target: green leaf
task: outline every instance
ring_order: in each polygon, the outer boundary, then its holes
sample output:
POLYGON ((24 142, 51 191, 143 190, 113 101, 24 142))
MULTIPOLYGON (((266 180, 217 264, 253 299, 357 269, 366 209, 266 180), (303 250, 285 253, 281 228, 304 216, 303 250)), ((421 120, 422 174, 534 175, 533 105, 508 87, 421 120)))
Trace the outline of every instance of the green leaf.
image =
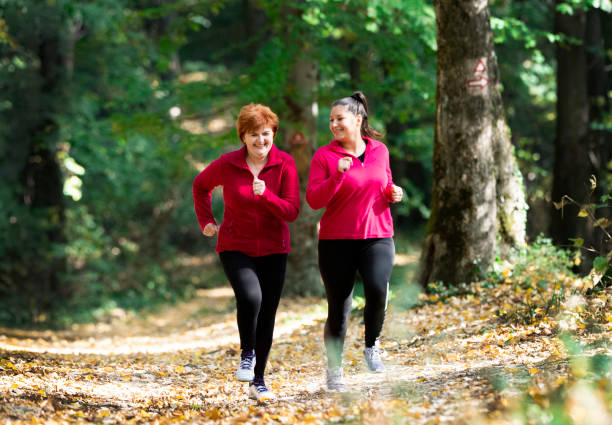
POLYGON ((605 272, 605 271, 608 266, 608 261, 606 257, 598 256, 593 261, 593 266, 595 271, 600 273, 605 272))
POLYGON ((584 240, 583 238, 571 238, 569 239, 573 242, 573 246, 579 248, 583 246, 584 240))

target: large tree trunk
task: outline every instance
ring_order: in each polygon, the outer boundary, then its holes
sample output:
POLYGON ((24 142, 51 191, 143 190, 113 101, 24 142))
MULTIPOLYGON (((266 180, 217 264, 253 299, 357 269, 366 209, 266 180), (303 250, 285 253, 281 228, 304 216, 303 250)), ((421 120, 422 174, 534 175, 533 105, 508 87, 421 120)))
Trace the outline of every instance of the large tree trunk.
POLYGON ((291 70, 285 87, 284 98, 284 107, 281 111, 281 126, 284 148, 291 154, 295 161, 300 182, 301 208, 297 220, 290 224, 292 250, 289 255, 285 288, 285 294, 305 296, 324 294, 318 267, 317 249, 318 233, 317 224, 321 215, 308 206, 305 199, 310 163, 317 145, 316 136, 317 98, 318 68, 307 46, 308 35, 300 25, 302 11, 297 3, 282 5, 282 35, 285 46, 285 54, 292 59, 291 70))
MULTIPOLYGON (((608 165, 612 159, 612 132, 605 124, 606 117, 610 115, 610 108, 609 85, 606 68, 606 50, 610 48, 610 40, 606 40, 602 30, 612 23, 612 15, 603 12, 599 9, 590 9, 587 14, 586 44, 587 48, 586 56, 587 64, 587 88, 589 108, 589 150, 588 155, 590 163, 591 173, 597 177, 598 185, 594 193, 594 202, 599 202, 601 196, 609 193, 610 188, 605 185, 606 176, 609 172, 608 165)), ((610 251, 609 245, 612 241, 607 241, 605 233, 597 228, 592 229, 593 241, 586 241, 602 254, 610 251)), ((612 211, 608 209, 598 209, 597 217, 607 217, 610 221, 612 218, 612 211)), ((583 264, 589 269, 595 254, 591 253, 583 264)), ((590 228, 594 223, 589 223, 590 228)))
MULTIPOLYGON (((563 196, 567 195, 579 202, 585 201, 589 191, 588 179, 589 171, 588 155, 589 109, 587 91, 587 72, 585 47, 583 43, 579 44, 561 42, 557 47, 557 114, 552 196, 553 201, 560 201, 563 196)), ((583 237, 586 241, 591 239, 588 221, 578 216, 578 208, 572 205, 564 207, 562 212, 553 209, 551 219, 551 234, 555 243, 563 245, 571 244, 569 238, 583 237)), ((567 15, 557 12, 555 16, 555 31, 584 42, 586 33, 586 12, 576 9, 573 15, 567 15)))
POLYGON ((288 263, 286 293, 294 295, 321 295, 323 291, 318 268, 317 251, 317 224, 320 218, 320 214, 309 207, 305 200, 305 196, 311 159, 316 146, 316 107, 317 65, 304 50, 301 58, 295 61, 288 84, 285 100, 287 108, 282 122, 285 147, 294 158, 300 180, 301 208, 300 213, 296 221, 290 224, 292 251, 289 256, 288 263))
POLYGON ((422 255, 419 280, 423 285, 435 281, 454 283, 473 281, 489 265, 495 252, 497 234, 501 235, 505 245, 521 245, 524 241, 525 211, 520 174, 517 169, 507 132, 499 89, 499 75, 493 47, 489 8, 485 0, 436 0, 435 4, 438 50, 435 133, 434 138, 432 209, 422 255))
POLYGON ((57 96, 62 96, 62 75, 64 60, 60 52, 59 37, 50 37, 40 41, 38 47, 39 69, 41 81, 41 90, 37 97, 42 110, 36 125, 31 128, 24 142, 28 145, 29 152, 21 172, 21 181, 23 188, 22 202, 32 210, 34 215, 44 221, 44 233, 40 234, 41 247, 46 251, 39 254, 48 258, 27 258, 28 263, 26 275, 22 277, 23 286, 30 300, 30 307, 34 314, 50 309, 54 300, 64 298, 68 294, 60 281, 60 275, 65 271, 66 265, 65 258, 51 253, 58 250, 53 245, 65 243, 64 225, 65 219, 63 197, 63 178, 56 154, 57 123, 53 119, 52 102, 57 101, 57 96))

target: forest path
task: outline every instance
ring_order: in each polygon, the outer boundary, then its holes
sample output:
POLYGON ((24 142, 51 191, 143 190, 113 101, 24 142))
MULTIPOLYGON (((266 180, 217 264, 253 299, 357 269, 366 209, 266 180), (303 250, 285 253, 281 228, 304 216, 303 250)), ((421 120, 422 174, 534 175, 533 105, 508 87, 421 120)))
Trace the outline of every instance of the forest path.
MULTIPOLYGON (((384 331, 386 374, 366 373, 362 357, 363 327, 359 310, 353 314, 345 347, 345 373, 348 390, 342 394, 326 392, 324 386, 324 351, 322 338, 326 303, 319 299, 283 299, 277 317, 277 326, 266 378, 268 385, 279 397, 276 401, 259 404, 247 398, 247 385, 233 379, 239 351, 232 290, 226 286, 214 289, 200 290, 194 299, 144 317, 131 316, 117 312, 110 322, 77 326, 67 332, 0 330, 0 420, 15 423, 296 423, 472 423, 502 416, 505 409, 511 408, 516 395, 568 379, 571 363, 563 344, 545 320, 529 326, 501 324, 493 312, 506 302, 500 294, 448 298, 448 303, 432 302, 408 311, 390 305, 384 331)), ((612 353, 609 341, 612 333, 610 326, 580 337, 582 344, 593 353, 612 353)))

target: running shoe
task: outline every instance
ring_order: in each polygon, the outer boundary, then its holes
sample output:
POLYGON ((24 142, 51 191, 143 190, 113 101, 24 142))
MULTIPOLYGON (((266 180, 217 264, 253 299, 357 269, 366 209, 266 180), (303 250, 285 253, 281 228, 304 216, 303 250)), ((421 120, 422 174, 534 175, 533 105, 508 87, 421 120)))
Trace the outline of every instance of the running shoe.
POLYGON ((335 367, 329 368, 329 366, 326 370, 326 381, 327 387, 329 391, 343 391, 346 389, 345 384, 343 378, 343 371, 341 367, 335 367))
POLYGON ((261 378, 255 378, 249 385, 249 398, 255 400, 259 401, 270 400, 274 400, 276 397, 274 393, 267 389, 264 380, 261 378))
POLYGON ((366 347, 364 351, 364 356, 368 367, 371 372, 382 373, 386 371, 386 369, 380 357, 381 351, 379 346, 375 345, 372 347, 366 347))
POLYGON ((256 359, 254 350, 243 350, 241 354, 241 360, 236 372, 236 378, 238 381, 249 382, 253 381, 254 377, 254 370, 256 359))

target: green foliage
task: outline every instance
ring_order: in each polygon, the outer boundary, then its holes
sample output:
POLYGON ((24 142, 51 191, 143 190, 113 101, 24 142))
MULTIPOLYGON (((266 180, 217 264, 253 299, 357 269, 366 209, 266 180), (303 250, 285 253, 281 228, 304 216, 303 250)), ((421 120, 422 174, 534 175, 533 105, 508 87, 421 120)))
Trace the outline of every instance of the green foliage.
POLYGON ((569 337, 565 337, 564 341, 571 354, 569 374, 558 378, 553 382, 542 383, 536 382, 529 386, 521 397, 517 406, 512 411, 514 422, 521 424, 546 424, 571 425, 583 423, 599 423, 607 414, 605 406, 609 404, 612 387, 609 377, 612 371, 612 358, 605 354, 598 354, 591 356, 586 352, 589 346, 582 347, 569 337))
MULTIPOLYGON (((241 2, 237 0, 153 1, 0 0, 0 177, 0 212, 9 219, 0 223, 0 322, 23 323, 53 316, 39 308, 41 299, 53 299, 53 310, 101 311, 122 303, 136 307, 190 293, 190 277, 175 277, 176 256, 212 248, 211 241, 202 241, 194 218, 190 182, 205 163, 238 144, 233 123, 241 105, 251 101, 269 104, 284 120, 291 114, 287 104, 295 90, 286 83, 295 60, 306 54, 317 62, 318 144, 329 142, 328 119, 330 102, 360 88, 371 102, 371 124, 386 133, 385 141, 393 157, 405 166, 423 169, 420 181, 400 174, 393 177, 406 189, 407 199, 393 213, 401 217, 414 213, 427 218, 435 112, 436 62, 435 14, 431 3, 424 0, 335 1, 331 0, 241 2), (24 189, 20 174, 32 143, 51 150, 63 173, 65 218, 55 208, 31 208, 24 203, 24 189), (27 292, 22 291, 31 264, 47 264, 66 260, 66 271, 61 280, 66 292, 56 297, 45 296, 33 279, 27 292), (58 86, 52 93, 44 90, 39 56, 41 40, 58 40, 58 86), (66 241, 52 244, 47 235, 53 228, 63 227, 66 241), (215 130, 212 121, 222 122, 215 130)), ((545 198, 552 155, 546 148, 553 133, 555 92, 551 0, 540 2, 494 2, 491 6, 507 115, 531 197, 545 198)), ((451 295, 458 288, 429 288, 442 297, 451 295)), ((405 271, 398 267, 392 282, 404 282, 405 271)), ((214 195, 215 214, 221 214, 222 202, 214 195)), ((598 259, 597 270, 602 270, 604 260, 598 259)), ((580 2, 572 1, 565 4, 576 8, 580 2)))

